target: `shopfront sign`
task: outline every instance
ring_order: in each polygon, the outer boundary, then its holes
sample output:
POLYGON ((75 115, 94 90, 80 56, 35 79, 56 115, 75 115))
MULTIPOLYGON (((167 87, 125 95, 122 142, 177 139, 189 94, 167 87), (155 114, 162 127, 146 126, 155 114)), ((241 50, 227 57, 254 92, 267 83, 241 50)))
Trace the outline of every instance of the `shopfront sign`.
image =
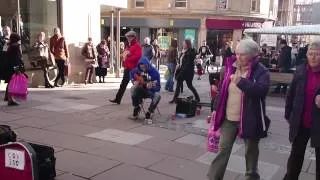
POLYGON ((171 40, 171 37, 169 36, 158 36, 158 38, 160 49, 166 50, 169 49, 170 44, 171 40))
POLYGON ((264 22, 258 21, 254 21, 236 20, 225 20, 211 19, 207 19, 206 22, 207 29, 238 29, 255 28, 261 28, 263 23, 264 22))
POLYGON ((196 35, 196 30, 194 29, 185 29, 184 36, 185 39, 190 39, 192 43, 193 44, 194 44, 196 35))

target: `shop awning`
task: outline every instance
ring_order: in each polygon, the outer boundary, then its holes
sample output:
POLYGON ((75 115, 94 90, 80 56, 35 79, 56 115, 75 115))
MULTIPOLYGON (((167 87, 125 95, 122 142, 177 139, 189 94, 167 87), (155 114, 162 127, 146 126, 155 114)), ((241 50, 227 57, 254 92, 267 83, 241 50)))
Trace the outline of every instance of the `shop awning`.
POLYGON ((279 26, 267 28, 253 29, 245 29, 244 33, 247 34, 270 34, 289 35, 320 35, 320 24, 316 24, 318 25, 309 25, 291 26, 279 26))

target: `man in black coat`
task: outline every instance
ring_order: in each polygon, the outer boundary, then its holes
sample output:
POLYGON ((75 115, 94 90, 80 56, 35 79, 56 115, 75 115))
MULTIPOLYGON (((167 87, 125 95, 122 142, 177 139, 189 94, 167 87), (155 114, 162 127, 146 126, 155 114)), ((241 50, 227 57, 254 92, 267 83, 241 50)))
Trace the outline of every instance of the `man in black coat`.
MULTIPOLYGON (((3 36, 0 37, 0 81, 3 80, 5 80, 5 77, 7 73, 7 65, 5 59, 6 61, 6 56, 8 48, 9 39, 11 32, 10 27, 6 26, 4 26, 3 29, 3 36)), ((6 96, 4 100, 7 101, 8 99, 6 96)))
POLYGON ((287 172, 283 180, 298 180, 303 164, 306 149, 309 139, 311 139, 311 146, 315 148, 316 154, 316 180, 320 180, 320 96, 315 96, 320 94, 320 41, 314 41, 309 47, 307 54, 308 63, 298 66, 289 90, 286 102, 285 113, 285 119, 288 121, 290 129, 289 135, 289 139, 292 144, 292 148, 290 156, 288 160, 287 168, 287 172))
MULTIPOLYGON (((278 58, 278 68, 280 73, 288 73, 290 72, 291 64, 291 54, 292 48, 287 45, 287 41, 285 40, 281 40, 280 43, 280 48, 281 46, 280 53, 280 54, 278 58)), ((283 87, 282 91, 285 92, 287 91, 287 84, 279 84, 275 90, 274 93, 280 93, 281 87, 283 87)))

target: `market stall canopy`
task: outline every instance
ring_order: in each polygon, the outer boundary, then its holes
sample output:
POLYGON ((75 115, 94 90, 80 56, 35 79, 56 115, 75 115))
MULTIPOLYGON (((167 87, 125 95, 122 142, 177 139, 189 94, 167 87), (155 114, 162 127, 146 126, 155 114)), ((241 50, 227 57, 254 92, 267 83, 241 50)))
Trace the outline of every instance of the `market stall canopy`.
POLYGON ((128 6, 128 1, 126 0, 100 0, 100 4, 103 5, 112 7, 121 8, 127 8, 128 6))
POLYGON ((308 25, 290 26, 277 26, 268 28, 250 29, 245 29, 244 32, 246 34, 277 34, 282 35, 280 34, 291 35, 320 35, 320 24, 315 24, 317 25, 308 25))

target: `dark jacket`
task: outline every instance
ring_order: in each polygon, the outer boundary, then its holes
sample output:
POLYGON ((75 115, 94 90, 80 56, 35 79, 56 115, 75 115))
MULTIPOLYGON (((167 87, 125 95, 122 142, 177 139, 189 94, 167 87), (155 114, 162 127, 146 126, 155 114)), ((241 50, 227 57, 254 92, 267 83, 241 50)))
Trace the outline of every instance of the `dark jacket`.
POLYGON ((156 86, 153 88, 149 90, 154 93, 155 92, 159 92, 161 88, 160 75, 158 70, 151 65, 149 61, 146 57, 142 57, 137 66, 137 67, 130 72, 130 78, 132 82, 136 81, 136 77, 142 75, 144 72, 140 69, 139 65, 141 64, 145 64, 147 68, 147 74, 146 76, 148 81, 156 81, 156 86))
POLYGON ((15 72, 15 67, 21 67, 23 66, 22 55, 21 49, 19 44, 13 44, 9 46, 5 60, 6 61, 4 61, 7 68, 4 73, 4 80, 7 82, 9 82, 12 76, 15 72))
MULTIPOLYGON (((294 141, 302 125, 304 109, 305 95, 305 89, 307 81, 307 64, 302 65, 298 66, 295 73, 286 99, 285 114, 285 118, 289 124, 289 139, 291 143, 294 141)), ((311 147, 320 147, 320 131, 319 110, 316 106, 314 101, 313 104, 312 125, 310 130, 311 140, 311 147)), ((314 93, 315 94, 320 94, 320 85, 314 93)))
POLYGON ((124 68, 127 69, 131 70, 138 66, 137 65, 137 64, 142 56, 142 50, 140 45, 137 41, 136 39, 133 39, 128 50, 129 52, 129 53, 126 57, 123 63, 124 68))
POLYGON ((182 52, 179 58, 180 61, 181 56, 183 56, 182 63, 182 64, 179 71, 178 76, 177 75, 176 79, 181 81, 182 80, 192 80, 194 76, 194 69, 195 63, 194 61, 196 57, 196 53, 195 49, 191 48, 184 53, 184 57, 182 52))
POLYGON ((173 47, 170 47, 168 53, 168 61, 167 59, 168 63, 173 63, 175 65, 177 64, 178 52, 177 48, 173 47))
POLYGON ((154 55, 154 51, 155 53, 153 46, 149 44, 144 44, 142 48, 143 55, 141 56, 147 57, 149 61, 152 60, 152 59, 154 55))
POLYGON ((6 56, 6 52, 3 51, 3 48, 6 43, 6 41, 10 40, 9 39, 5 39, 5 37, 3 36, 1 37, 0 38, 0 80, 4 80, 4 75, 7 68, 7 65, 5 63, 6 56))
POLYGON ((67 45, 64 37, 59 37, 56 35, 55 35, 50 38, 50 51, 54 56, 55 59, 63 60, 67 60, 69 58, 69 54, 67 45))
POLYGON ((289 71, 291 67, 291 52, 292 48, 288 46, 286 46, 281 49, 278 61, 279 65, 278 63, 278 68, 281 68, 282 70, 282 72, 289 72, 289 71))
MULTIPOLYGON (((265 102, 266 97, 269 89, 270 81, 270 76, 267 68, 265 68, 259 61, 257 57, 253 62, 248 74, 248 78, 241 78, 241 79, 237 86, 240 88, 243 93, 241 104, 241 116, 240 123, 239 136, 245 139, 259 139, 267 136, 267 131, 270 125, 270 121, 266 115, 265 102)), ((234 66, 235 59, 231 58, 227 58, 226 65, 226 69, 224 74, 224 78, 220 87, 219 95, 215 103, 215 107, 216 113, 214 123, 214 131, 217 131, 221 126, 223 122, 226 118, 226 110, 228 95, 228 91, 229 85, 231 81, 230 76, 235 73, 236 69, 234 66)))

